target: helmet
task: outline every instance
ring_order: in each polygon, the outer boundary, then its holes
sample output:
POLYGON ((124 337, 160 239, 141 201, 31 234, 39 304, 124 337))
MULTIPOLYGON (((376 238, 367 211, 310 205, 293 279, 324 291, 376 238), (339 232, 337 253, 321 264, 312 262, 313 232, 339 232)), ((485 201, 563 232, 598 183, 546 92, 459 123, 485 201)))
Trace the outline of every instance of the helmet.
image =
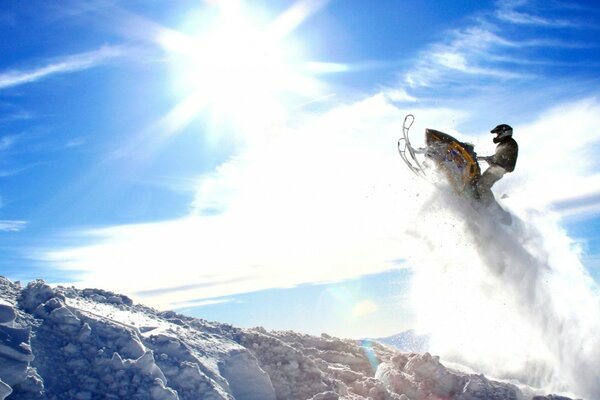
POLYGON ((498 125, 493 129, 490 132, 497 135, 498 136, 494 139, 500 139, 504 138, 511 137, 513 133, 513 130, 511 126, 506 124, 501 124, 499 125, 498 125))

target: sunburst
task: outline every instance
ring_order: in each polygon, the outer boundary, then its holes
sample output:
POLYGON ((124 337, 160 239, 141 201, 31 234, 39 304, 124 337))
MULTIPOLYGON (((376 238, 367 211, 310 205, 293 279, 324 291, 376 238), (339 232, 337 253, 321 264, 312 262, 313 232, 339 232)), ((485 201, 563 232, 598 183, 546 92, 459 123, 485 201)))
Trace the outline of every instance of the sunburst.
POLYGON ((302 22, 323 5, 324 1, 309 1, 299 2, 277 17, 265 23, 259 11, 240 1, 224 1, 210 5, 211 9, 195 14, 197 28, 190 33, 178 31, 162 31, 158 41, 168 53, 172 63, 173 83, 181 100, 165 118, 170 130, 176 131, 185 126, 199 115, 206 112, 213 120, 227 122, 248 132, 285 116, 293 99, 299 103, 322 95, 320 81, 309 73, 300 42, 293 33, 302 22))

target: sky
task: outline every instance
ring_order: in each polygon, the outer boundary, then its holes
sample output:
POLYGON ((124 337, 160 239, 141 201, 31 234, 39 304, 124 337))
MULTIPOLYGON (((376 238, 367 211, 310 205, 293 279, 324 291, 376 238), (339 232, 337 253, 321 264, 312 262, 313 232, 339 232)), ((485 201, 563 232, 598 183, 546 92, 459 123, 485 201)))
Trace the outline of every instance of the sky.
POLYGON ((552 217, 568 233, 591 277, 600 283, 600 168, 596 155, 600 145, 599 51, 600 7, 592 1, 376 1, 339 0, 253 1, 105 1, 7 2, 0 15, 0 127, 0 274, 24 282, 41 277, 50 283, 102 288, 127 294, 139 302, 241 326, 258 326, 348 337, 384 336, 412 328, 415 319, 408 300, 410 231, 419 219, 419 209, 433 189, 411 175, 398 157, 396 145, 406 113, 416 115, 411 135, 417 143, 425 127, 446 131, 474 144, 481 155, 495 150, 488 130, 503 122, 512 125, 521 150, 516 171, 495 186, 496 195, 509 195, 504 206, 517 214, 536 212, 552 217))

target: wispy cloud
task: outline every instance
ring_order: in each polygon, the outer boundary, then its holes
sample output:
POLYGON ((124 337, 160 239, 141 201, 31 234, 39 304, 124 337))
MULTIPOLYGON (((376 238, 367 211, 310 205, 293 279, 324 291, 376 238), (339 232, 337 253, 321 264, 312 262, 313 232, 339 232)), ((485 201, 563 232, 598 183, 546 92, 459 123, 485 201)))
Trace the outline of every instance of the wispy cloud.
POLYGON ((33 163, 27 165, 10 169, 0 170, 0 177, 6 177, 13 176, 30 169, 40 164, 41 163, 33 163))
POLYGON ((27 221, 13 220, 0 220, 0 232, 16 232, 20 231, 25 228, 26 224, 27 226, 27 221))
POLYGON ((214 305, 228 303, 232 302, 237 300, 232 297, 230 298, 226 298, 210 299, 194 301, 184 302, 180 304, 174 305, 177 310, 185 311, 187 309, 209 306, 210 305, 214 305))
POLYGON ((404 75, 404 80, 411 88, 429 86, 444 81, 451 81, 456 80, 457 74, 471 76, 493 77, 504 79, 523 78, 524 74, 494 66, 485 61, 488 55, 495 49, 499 47, 512 47, 516 45, 512 42, 483 27, 478 26, 452 32, 449 34, 453 39, 446 43, 436 43, 420 54, 415 66, 404 75))
POLYGON ((514 24, 539 26, 556 28, 571 27, 575 27, 578 25, 576 22, 565 19, 555 18, 550 18, 532 13, 523 10, 519 10, 519 8, 528 6, 532 2, 525 0, 516 0, 512 1, 501 1, 497 3, 499 7, 496 13, 496 15, 500 20, 514 24))
POLYGON ((591 49, 597 45, 588 41, 566 40, 557 34, 532 30, 524 34, 515 35, 515 31, 519 32, 519 25, 558 26, 566 28, 580 28, 579 24, 573 20, 559 20, 538 16, 525 10, 533 7, 530 1, 498 2, 497 9, 481 15, 469 26, 449 31, 444 35, 445 39, 431 45, 419 54, 412 67, 404 75, 404 83, 413 88, 428 87, 444 84, 452 84, 460 86, 463 82, 477 77, 487 84, 534 78, 543 72, 537 71, 533 72, 525 68, 517 69, 515 65, 543 64, 536 61, 545 55, 533 50, 540 48, 550 48, 566 50, 591 49), (510 65, 504 64, 502 58, 506 58, 506 53, 512 53, 512 59, 519 61, 510 65))
POLYGON ((600 214, 600 182, 598 182, 590 189, 596 191, 589 194, 585 193, 577 193, 575 197, 570 197, 558 200, 552 204, 552 208, 564 216, 575 216, 579 218, 592 214, 600 214))
POLYGON ((514 126, 522 151, 528 151, 519 158, 519 173, 505 182, 499 182, 498 190, 512 193, 506 201, 513 204, 528 205, 532 207, 553 209, 561 215, 570 217, 576 215, 595 213, 600 209, 600 203, 598 195, 600 191, 600 175, 597 171, 596 153, 600 147, 600 139, 596 132, 596 125, 600 123, 600 104, 597 99, 591 98, 574 102, 557 105, 541 113, 535 121, 529 124, 514 126), (578 140, 568 140, 561 133, 569 132, 578 140))
POLYGON ((0 117, 0 124, 13 123, 11 122, 29 120, 33 118, 33 114, 31 112, 23 110, 16 110, 18 111, 13 111, 2 113, 5 114, 0 117))
POLYGON ((12 135, 7 135, 0 138, 0 151, 5 151, 11 148, 15 142, 16 136, 12 135))
POLYGON ((43 66, 26 70, 13 70, 4 72, 0 72, 0 89, 3 89, 16 86, 41 80, 53 75, 83 70, 91 68, 111 58, 118 57, 122 52, 122 48, 115 46, 104 46, 99 49, 93 51, 76 54, 64 57, 61 59, 55 60, 43 66))
POLYGON ((144 296, 151 296, 162 295, 175 292, 195 290, 198 289, 208 288, 212 286, 223 284, 229 284, 246 280, 249 277, 239 277, 231 279, 224 281, 207 279, 199 283, 191 284, 187 284, 174 287, 163 288, 144 290, 134 293, 137 295, 144 296))
POLYGON ((75 138, 68 141, 65 145, 66 148, 70 148, 79 147, 85 144, 86 142, 84 138, 80 137, 76 138, 75 138))

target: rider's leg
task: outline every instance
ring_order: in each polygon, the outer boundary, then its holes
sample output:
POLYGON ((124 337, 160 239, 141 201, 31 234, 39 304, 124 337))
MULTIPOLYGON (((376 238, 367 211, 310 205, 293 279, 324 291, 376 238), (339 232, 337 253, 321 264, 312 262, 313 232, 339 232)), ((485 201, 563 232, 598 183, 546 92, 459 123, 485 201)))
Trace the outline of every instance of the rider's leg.
POLYGON ((504 168, 496 165, 492 165, 482 174, 479 180, 478 185, 478 190, 480 198, 484 205, 488 205, 494 200, 494 196, 490 188, 499 180, 503 177, 506 172, 504 168))

